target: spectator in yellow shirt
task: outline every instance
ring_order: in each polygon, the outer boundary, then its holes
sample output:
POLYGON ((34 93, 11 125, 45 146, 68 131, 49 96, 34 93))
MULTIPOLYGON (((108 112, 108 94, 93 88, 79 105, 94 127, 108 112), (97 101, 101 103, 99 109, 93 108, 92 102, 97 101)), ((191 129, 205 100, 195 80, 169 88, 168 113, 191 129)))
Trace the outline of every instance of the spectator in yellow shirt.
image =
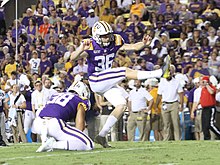
POLYGON ((145 10, 145 4, 141 2, 143 1, 139 0, 134 0, 135 3, 132 4, 130 10, 130 14, 134 15, 138 15, 140 19, 141 18, 142 18, 144 14, 145 10))
POLYGON ((126 52, 124 51, 119 51, 118 54, 117 60, 116 60, 118 63, 120 67, 131 67, 132 65, 131 59, 127 56, 126 57, 126 52))
POLYGON ((212 17, 212 13, 217 13, 220 18, 220 11, 216 6, 216 2, 214 2, 216 1, 212 2, 208 5, 206 9, 203 13, 203 15, 205 15, 209 17, 212 17))
POLYGON ((109 9, 107 8, 105 8, 102 14, 101 16, 100 14, 100 21, 105 21, 110 24, 113 24, 114 23, 114 19, 115 19, 113 15, 111 15, 109 9))
POLYGON ((110 8, 110 1, 108 0, 98 0, 97 4, 98 6, 98 16, 100 17, 104 11, 106 7, 107 8, 110 8))
POLYGON ((9 59, 9 63, 5 66, 5 71, 4 69, 5 75, 6 73, 9 77, 10 78, 11 77, 11 73, 12 71, 16 71, 16 65, 14 57, 10 57, 9 59))
POLYGON ((163 136, 162 135, 162 131, 163 127, 162 129, 163 122, 162 124, 161 110, 162 102, 159 103, 158 109, 155 109, 157 96, 158 86, 158 80, 155 78, 151 79, 148 80, 149 89, 150 93, 154 100, 154 105, 152 106, 151 113, 151 130, 155 131, 154 132, 154 137, 156 141, 162 140, 163 136))
POLYGON ((69 69, 71 69, 74 65, 74 61, 73 61, 69 59, 68 60, 65 64, 65 69, 68 73, 69 69))

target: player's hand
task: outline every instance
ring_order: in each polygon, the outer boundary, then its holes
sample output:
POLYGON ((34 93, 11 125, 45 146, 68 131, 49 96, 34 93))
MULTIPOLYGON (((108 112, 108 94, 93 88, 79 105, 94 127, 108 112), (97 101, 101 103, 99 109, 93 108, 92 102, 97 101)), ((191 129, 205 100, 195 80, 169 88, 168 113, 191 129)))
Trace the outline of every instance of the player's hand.
POLYGON ((13 108, 17 108, 17 106, 13 104, 11 107, 13 108))
POLYGON ((194 117, 194 113, 193 111, 190 115, 191 120, 194 120, 195 116, 194 117))
POLYGON ((179 106, 179 112, 182 112, 183 111, 183 107, 180 105, 179 106))
POLYGON ((146 45, 147 45, 147 46, 151 44, 152 39, 149 35, 145 35, 143 38, 142 42, 146 45))
POLYGON ((86 39, 82 41, 83 50, 88 50, 90 47, 90 43, 93 42, 89 39, 86 39))

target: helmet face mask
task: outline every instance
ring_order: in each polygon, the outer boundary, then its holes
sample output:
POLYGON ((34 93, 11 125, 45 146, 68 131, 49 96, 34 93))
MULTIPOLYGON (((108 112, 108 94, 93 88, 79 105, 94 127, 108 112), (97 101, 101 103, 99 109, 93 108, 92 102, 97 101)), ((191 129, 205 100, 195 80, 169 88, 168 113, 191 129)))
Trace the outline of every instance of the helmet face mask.
POLYGON ((101 41, 103 46, 107 46, 111 44, 110 43, 114 40, 113 36, 114 37, 112 33, 108 33, 110 34, 102 35, 100 37, 101 41))
POLYGON ((112 28, 107 22, 103 21, 100 21, 95 23, 92 29, 92 36, 93 38, 99 45, 104 46, 109 46, 112 41, 114 41, 113 31, 112 28))

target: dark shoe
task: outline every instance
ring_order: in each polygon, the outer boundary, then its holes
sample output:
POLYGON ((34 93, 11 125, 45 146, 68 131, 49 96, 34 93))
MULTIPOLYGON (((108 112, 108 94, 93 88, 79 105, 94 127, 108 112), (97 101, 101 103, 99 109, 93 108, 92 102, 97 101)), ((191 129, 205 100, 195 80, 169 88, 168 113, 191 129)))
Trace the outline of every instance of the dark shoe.
POLYGON ((102 137, 98 135, 96 136, 94 141, 99 144, 103 146, 105 148, 110 148, 111 147, 107 142, 105 137, 102 137))
POLYGON ((7 146, 5 142, 4 141, 0 141, 0 146, 7 146))
POLYGON ((171 62, 170 57, 168 54, 164 59, 164 63, 162 67, 163 74, 162 75, 163 78, 167 78, 170 77, 170 68, 171 62))

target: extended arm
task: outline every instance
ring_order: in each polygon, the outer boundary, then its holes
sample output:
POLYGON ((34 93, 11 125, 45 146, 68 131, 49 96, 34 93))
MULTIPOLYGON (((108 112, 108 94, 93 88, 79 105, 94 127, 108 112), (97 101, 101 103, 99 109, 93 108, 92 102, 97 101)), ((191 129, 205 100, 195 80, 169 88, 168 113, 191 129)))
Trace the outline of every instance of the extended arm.
POLYGON ((89 55, 88 54, 88 53, 84 51, 87 50, 88 50, 90 46, 90 42, 92 42, 88 39, 86 40, 84 40, 81 44, 76 50, 77 51, 74 51, 71 55, 70 60, 74 61, 78 59, 79 58, 83 58, 89 55))
POLYGON ((143 42, 139 42, 134 44, 125 44, 119 49, 122 50, 138 50, 136 51, 143 49, 145 46, 150 45, 150 44, 152 40, 153 39, 149 36, 145 36, 142 41, 143 42))
POLYGON ((75 121, 76 125, 76 128, 82 131, 85 129, 85 110, 81 104, 77 110, 77 113, 75 121))

